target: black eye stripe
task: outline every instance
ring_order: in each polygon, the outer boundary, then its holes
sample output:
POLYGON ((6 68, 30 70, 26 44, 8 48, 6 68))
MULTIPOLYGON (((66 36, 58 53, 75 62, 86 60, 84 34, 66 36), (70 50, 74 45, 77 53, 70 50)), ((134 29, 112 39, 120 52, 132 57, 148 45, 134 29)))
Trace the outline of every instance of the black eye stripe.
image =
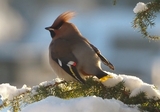
POLYGON ((50 32, 51 37, 53 38, 55 36, 55 32, 53 30, 49 30, 50 32))

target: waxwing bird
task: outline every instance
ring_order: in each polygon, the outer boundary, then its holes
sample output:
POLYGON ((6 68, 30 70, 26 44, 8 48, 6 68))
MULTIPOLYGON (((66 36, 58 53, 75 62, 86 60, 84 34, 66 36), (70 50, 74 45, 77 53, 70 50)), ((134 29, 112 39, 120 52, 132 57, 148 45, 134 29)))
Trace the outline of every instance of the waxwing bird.
POLYGON ((101 62, 106 65, 111 69, 114 70, 114 66, 104 57, 102 55, 98 49, 93 45, 85 38, 82 35, 76 26, 68 21, 76 14, 73 12, 68 11, 63 13, 57 17, 57 18, 50 27, 47 27, 44 29, 49 30, 52 40, 49 47, 49 61, 52 68, 55 74, 67 81, 74 80, 76 80, 83 83, 85 82, 85 77, 91 76, 95 76, 101 80, 102 81, 106 80, 111 77, 106 72, 102 70, 101 66, 101 62))

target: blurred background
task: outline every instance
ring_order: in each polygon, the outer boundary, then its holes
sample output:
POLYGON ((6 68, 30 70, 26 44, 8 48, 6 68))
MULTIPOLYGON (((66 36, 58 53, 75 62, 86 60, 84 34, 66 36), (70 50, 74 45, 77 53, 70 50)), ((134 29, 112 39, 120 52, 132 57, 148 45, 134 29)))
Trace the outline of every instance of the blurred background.
MULTIPOLYGON (((30 86, 36 85, 43 81, 50 80, 56 77, 53 73, 48 61, 48 47, 51 41, 50 33, 43 28, 51 25, 58 15, 65 11, 73 11, 77 12, 77 16, 70 21, 75 24, 86 38, 98 48, 100 49, 102 53, 115 67, 115 71, 110 71, 107 67, 103 66, 105 70, 119 74, 125 74, 132 75, 136 76, 140 78, 145 82, 154 84, 160 87, 160 41, 150 41, 142 36, 138 31, 132 28, 132 22, 134 18, 135 14, 133 13, 133 9, 139 0, 127 0, 117 1, 117 5, 113 5, 113 0, 44 0, 28 0, 24 1, 20 0, 12 1, 14 0, 1 0, 0 3, 0 83, 9 83, 18 87, 22 87, 24 83, 30 86)), ((151 28, 151 33, 155 34, 160 35, 160 21, 158 21, 159 17, 155 20, 156 25, 152 30, 151 28)), ((145 3, 151 0, 142 0, 140 1, 145 3)))

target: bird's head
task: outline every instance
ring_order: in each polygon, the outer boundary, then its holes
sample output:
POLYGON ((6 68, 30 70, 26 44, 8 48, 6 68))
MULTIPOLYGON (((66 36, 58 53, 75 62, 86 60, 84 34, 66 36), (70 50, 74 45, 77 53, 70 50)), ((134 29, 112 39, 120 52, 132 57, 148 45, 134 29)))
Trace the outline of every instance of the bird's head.
POLYGON ((59 37, 64 37, 64 36, 66 37, 76 33, 79 34, 80 34, 79 30, 77 28, 74 24, 68 22, 71 18, 75 16, 75 12, 74 12, 69 11, 65 12, 58 16, 54 22, 50 27, 47 27, 44 29, 49 30, 50 33, 52 38, 59 37))

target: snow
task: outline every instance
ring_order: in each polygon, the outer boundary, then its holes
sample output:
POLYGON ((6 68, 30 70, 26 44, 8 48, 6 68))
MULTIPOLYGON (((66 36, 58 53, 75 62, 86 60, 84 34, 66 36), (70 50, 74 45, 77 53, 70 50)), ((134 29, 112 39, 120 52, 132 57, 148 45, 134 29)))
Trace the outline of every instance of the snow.
POLYGON ((39 86, 43 86, 44 87, 52 85, 56 84, 54 83, 59 83, 63 81, 63 80, 59 78, 56 78, 51 81, 45 81, 40 83, 39 86))
MULTIPOLYGON (((121 101, 113 99, 103 99, 99 97, 94 96, 90 97, 84 97, 67 100, 58 98, 53 96, 50 96, 45 99, 41 100, 41 101, 30 104, 23 108, 22 107, 22 112, 44 112, 48 111, 55 110, 58 112, 107 112, 138 112, 137 107, 133 108, 129 107, 121 102, 121 101)), ((138 77, 121 74, 118 75, 113 73, 107 72, 108 74, 112 76, 112 78, 110 78, 104 82, 102 82, 105 86, 109 87, 113 87, 117 84, 123 81, 124 83, 125 88, 131 92, 131 93, 129 97, 133 97, 137 95, 142 92, 145 92, 148 99, 152 98, 156 100, 160 99, 160 90, 157 89, 154 85, 148 84, 144 82, 140 79, 138 77)), ((64 80, 57 78, 50 81, 45 81, 31 88, 28 88, 25 84, 22 88, 18 89, 14 86, 12 86, 8 83, 4 84, 0 84, 0 105, 2 105, 5 99, 12 100, 14 97, 24 93, 30 91, 32 95, 34 95, 38 94, 37 90, 41 87, 43 86, 44 87, 56 84, 57 83, 59 83, 64 80)), ((95 80, 99 80, 96 77, 95 80)))
POLYGON ((3 103, 2 96, 0 94, 0 105, 4 104, 3 103))
POLYGON ((45 81, 40 83, 39 85, 42 86, 46 87, 47 86, 56 84, 55 83, 55 81, 53 80, 51 81, 45 81))
POLYGON ((112 76, 112 78, 109 78, 107 81, 103 82, 102 82, 105 86, 109 87, 113 87, 114 86, 123 80, 123 78, 118 75, 117 75, 113 73, 107 72, 108 75, 112 76))
POLYGON ((114 86, 122 81, 124 82, 124 85, 127 90, 130 90, 131 94, 130 93, 130 97, 133 97, 137 95, 142 92, 145 92, 146 93, 146 97, 149 98, 154 98, 152 99, 156 100, 160 99, 160 90, 159 90, 153 85, 148 84, 142 81, 142 80, 135 76, 123 75, 125 74, 121 75, 123 74, 119 75, 117 75, 113 73, 108 72, 106 72, 114 78, 111 78, 104 82, 102 82, 105 86, 110 87, 114 87, 114 86))
POLYGON ((133 76, 125 75, 119 75, 112 73, 108 72, 106 73, 110 75, 114 78, 110 78, 107 80, 108 81, 102 82, 105 86, 110 87, 114 87, 114 86, 122 81, 125 82, 124 84, 126 88, 127 89, 132 91, 133 90, 138 87, 140 87, 143 83, 143 81, 137 77, 133 76))
POLYGON ((137 93, 143 92, 142 91, 146 93, 146 97, 149 99, 152 98, 156 100, 160 99, 160 91, 159 90, 155 88, 155 86, 147 84, 148 83, 144 83, 144 84, 139 87, 140 88, 135 88, 130 95, 130 97, 133 97, 137 95, 137 93))
MULTIPOLYGON (((106 81, 102 82, 105 86, 110 87, 114 87, 114 86, 122 81, 124 82, 124 84, 125 88, 131 92, 130 97, 133 97, 137 95, 141 92, 145 92, 147 98, 154 98, 156 100, 160 99, 160 91, 153 85, 152 85, 145 83, 140 79, 138 77, 132 76, 121 74, 118 75, 113 73, 108 72, 106 72, 114 78, 110 78, 106 81)), ((37 94, 38 94, 37 89, 43 86, 44 87, 48 86, 53 85, 62 81, 64 81, 58 78, 57 78, 50 81, 45 81, 41 83, 38 85, 31 87, 33 88, 28 88, 25 84, 22 88, 18 89, 14 86, 11 86, 11 85, 7 83, 5 84, 1 84, 0 87, 0 103, 1 105, 2 101, 6 99, 10 100, 14 99, 12 98, 28 91, 32 91, 31 92, 33 96, 37 94)))
POLYGON ((30 90, 31 89, 26 86, 27 85, 22 85, 24 86, 20 89, 16 89, 18 88, 14 86, 9 85, 11 84, 6 83, 5 84, 1 84, 0 87, 0 91, 1 99, 2 101, 6 99, 11 100, 16 96, 21 95, 19 94, 25 93, 25 92, 30 90))
POLYGON ((140 87, 143 83, 143 81, 137 77, 133 76, 124 75, 120 75, 123 79, 123 80, 125 83, 124 84, 126 88, 127 89, 131 91, 132 91, 136 88, 140 87))
POLYGON ((29 104, 29 105, 23 108, 21 112, 49 112, 55 110, 57 112, 139 112, 136 106, 134 108, 128 107, 128 106, 124 104, 120 101, 113 99, 103 99, 99 97, 92 96, 88 97, 83 97, 67 100, 62 99, 52 96, 50 96, 38 102, 32 103, 34 104, 29 104))
POLYGON ((136 14, 147 10, 148 8, 145 3, 141 2, 137 3, 137 4, 133 10, 134 14, 135 12, 136 14))
POLYGON ((54 85, 56 83, 60 83, 62 80, 63 82, 63 80, 59 78, 56 78, 51 81, 46 81, 42 82, 38 85, 32 87, 31 92, 33 96, 39 93, 36 91, 39 89, 37 88, 43 87, 41 86, 45 87, 54 85))

